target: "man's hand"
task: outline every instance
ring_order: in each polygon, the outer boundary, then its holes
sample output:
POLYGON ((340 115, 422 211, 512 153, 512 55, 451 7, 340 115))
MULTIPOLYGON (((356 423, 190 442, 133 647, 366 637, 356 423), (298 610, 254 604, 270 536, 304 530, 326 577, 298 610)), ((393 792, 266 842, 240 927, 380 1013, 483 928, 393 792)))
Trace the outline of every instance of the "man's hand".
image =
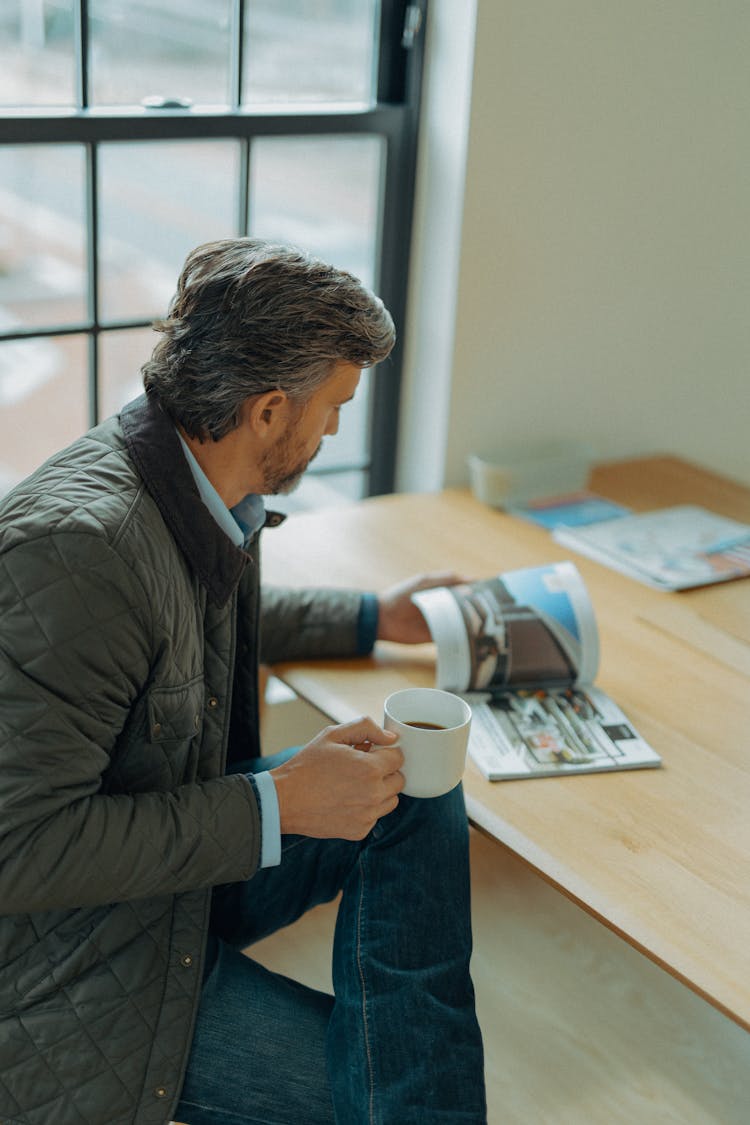
POLYGON ((359 840, 367 835, 379 818, 394 810, 405 779, 399 771, 403 761, 402 751, 393 745, 398 735, 380 728, 371 718, 364 717, 350 723, 326 728, 289 761, 272 770, 279 804, 282 834, 293 833, 317 838, 359 840))
POLYGON ((431 639, 429 629, 421 612, 411 600, 411 595, 418 591, 431 588, 463 584, 471 580, 452 571, 428 573, 409 579, 384 591, 378 598, 379 608, 377 639, 409 644, 427 643, 431 639))

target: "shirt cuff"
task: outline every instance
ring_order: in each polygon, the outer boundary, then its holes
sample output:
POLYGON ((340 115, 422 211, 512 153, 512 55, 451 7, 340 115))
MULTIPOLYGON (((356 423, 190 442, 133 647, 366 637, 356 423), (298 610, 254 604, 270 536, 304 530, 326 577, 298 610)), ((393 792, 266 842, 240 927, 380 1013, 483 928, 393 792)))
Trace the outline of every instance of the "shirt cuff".
POLYGON ((374 647, 376 639, 379 613, 379 605, 377 595, 370 593, 362 594, 357 624, 357 655, 368 655, 374 647))
POLYGON ((263 868, 280 865, 281 857, 281 839, 279 807, 274 778, 267 770, 249 775, 257 796, 261 817, 261 853, 259 867, 263 868))

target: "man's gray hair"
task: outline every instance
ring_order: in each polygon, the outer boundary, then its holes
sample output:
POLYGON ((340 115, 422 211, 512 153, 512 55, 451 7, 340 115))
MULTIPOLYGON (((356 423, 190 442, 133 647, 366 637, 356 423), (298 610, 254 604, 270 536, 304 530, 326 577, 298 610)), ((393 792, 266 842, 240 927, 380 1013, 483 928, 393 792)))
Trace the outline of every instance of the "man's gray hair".
POLYGON ((247 398, 273 390, 282 390, 298 402, 304 402, 333 372, 335 363, 344 362, 366 368, 388 357, 396 338, 392 319, 381 300, 350 274, 313 257, 298 248, 251 238, 238 238, 205 244, 192 251, 186 260, 166 317, 153 325, 162 335, 142 370, 146 391, 155 393, 168 413, 191 436, 218 440, 238 425, 240 407, 247 398))

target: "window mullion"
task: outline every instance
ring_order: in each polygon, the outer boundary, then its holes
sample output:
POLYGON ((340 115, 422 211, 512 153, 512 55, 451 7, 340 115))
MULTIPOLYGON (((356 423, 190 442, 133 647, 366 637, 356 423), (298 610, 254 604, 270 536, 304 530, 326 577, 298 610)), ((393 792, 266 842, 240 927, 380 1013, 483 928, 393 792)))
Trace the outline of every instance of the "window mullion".
MULTIPOLYGON (((232 25, 230 92, 230 103, 234 112, 238 112, 242 106, 244 57, 244 24, 246 0, 233 0, 232 25)), ((251 142, 249 136, 244 136, 239 139, 240 149, 237 228, 239 234, 242 238, 248 234, 249 212, 249 187, 251 142)))
POLYGON ((231 30, 232 40, 230 45, 231 55, 230 82, 229 98, 231 107, 236 111, 241 106, 243 93, 244 39, 245 0, 233 0, 231 30))
POLYGON ((246 137, 240 139, 240 163, 238 193, 238 220, 237 229, 241 237, 247 237, 249 230, 249 202, 250 164, 252 153, 251 140, 246 137))
POLYGON ((98 186, 98 146, 94 140, 86 143, 86 189, 87 269, 87 314, 92 326, 88 339, 88 353, 89 415, 91 426, 98 422, 99 391, 98 350, 99 320, 99 213, 98 186))
POLYGON ((74 40, 76 75, 76 103, 80 109, 87 109, 90 103, 89 94, 89 7, 88 0, 76 0, 75 7, 74 40))

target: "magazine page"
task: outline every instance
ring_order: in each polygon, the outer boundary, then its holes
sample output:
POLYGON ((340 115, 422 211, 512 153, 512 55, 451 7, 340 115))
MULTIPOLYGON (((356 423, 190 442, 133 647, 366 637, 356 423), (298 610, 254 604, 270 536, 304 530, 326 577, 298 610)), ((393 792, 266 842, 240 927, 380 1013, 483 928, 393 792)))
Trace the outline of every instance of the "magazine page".
POLYGON ((661 758, 638 734, 617 705, 603 692, 591 687, 584 689, 554 689, 550 691, 515 692, 500 696, 464 695, 472 708, 472 725, 468 751, 484 775, 491 780, 557 776, 577 773, 655 767, 661 764, 661 758))
POLYGON ((437 647, 437 686, 448 690, 501 692, 512 689, 555 685, 568 686, 593 682, 598 668, 598 633, 591 603, 581 577, 572 562, 564 562, 505 573, 493 578, 465 585, 421 591, 412 597, 425 617, 437 647))
POLYGON ((724 581, 750 574, 750 526, 693 505, 679 505, 673 507, 614 519, 580 528, 558 527, 552 533, 557 541, 633 578, 660 589, 677 590, 724 581))

